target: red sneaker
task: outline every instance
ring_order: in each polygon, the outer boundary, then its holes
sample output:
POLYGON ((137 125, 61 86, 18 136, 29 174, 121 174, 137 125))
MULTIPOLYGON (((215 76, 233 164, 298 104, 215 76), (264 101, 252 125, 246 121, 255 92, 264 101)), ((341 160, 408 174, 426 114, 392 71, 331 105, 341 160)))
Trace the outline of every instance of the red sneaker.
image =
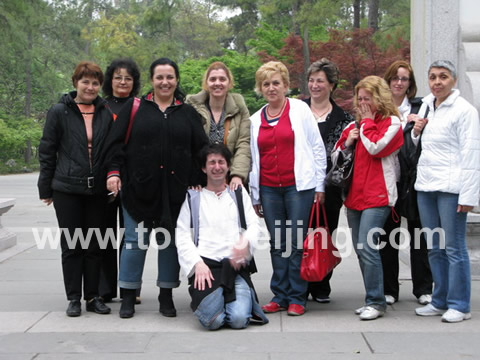
POLYGON ((286 308, 281 306, 277 303, 272 301, 267 304, 263 306, 262 305, 262 310, 266 313, 274 313, 287 310, 286 308))
POLYGON ((290 304, 288 307, 288 309, 287 314, 291 316, 300 316, 304 314, 305 312, 306 311, 304 306, 297 304, 290 304))

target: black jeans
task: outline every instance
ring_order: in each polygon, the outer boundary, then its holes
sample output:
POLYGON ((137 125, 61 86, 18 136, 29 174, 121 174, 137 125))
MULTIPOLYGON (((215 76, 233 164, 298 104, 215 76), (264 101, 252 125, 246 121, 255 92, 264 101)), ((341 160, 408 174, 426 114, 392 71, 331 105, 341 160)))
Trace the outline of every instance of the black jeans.
POLYGON ((59 226, 62 231, 61 237, 62 259, 62 267, 67 300, 80 300, 82 296, 82 279, 83 281, 83 287, 84 299, 88 300, 98 296, 98 291, 102 251, 95 233, 92 233, 90 241, 83 245, 79 240, 75 241, 75 229, 79 229, 76 234, 82 235, 87 239, 87 233, 89 228, 97 228, 102 232, 105 226, 105 216, 106 196, 95 196, 71 194, 55 191, 53 192, 53 201, 59 226))
MULTIPOLYGON (((340 214, 340 210, 343 204, 343 202, 340 188, 332 186, 327 186, 325 190, 325 207, 327 220, 330 231, 333 236, 333 232, 337 229, 340 214)), ((310 282, 308 288, 307 295, 307 299, 309 293, 312 294, 312 297, 328 297, 331 291, 330 280, 333 274, 333 269, 322 281, 318 282, 310 282)), ((320 221, 323 222, 323 218, 321 216, 320 221)))
MULTIPOLYGON (((415 246, 414 229, 421 228, 420 221, 408 221, 408 231, 410 235, 410 253, 411 273, 413 288, 413 293, 417 298, 425 294, 432 294, 432 286, 433 280, 429 264, 427 246, 425 238, 423 234, 421 234, 418 248, 415 246)), ((398 282, 399 270, 398 247, 400 234, 397 234, 394 239, 396 246, 392 246, 392 243, 388 240, 392 231, 400 226, 400 222, 396 223, 393 221, 392 216, 389 216, 384 226, 386 234, 380 236, 381 242, 386 242, 384 247, 379 251, 382 259, 382 264, 384 280, 384 294, 393 296, 397 301, 399 298, 399 280, 398 282)))

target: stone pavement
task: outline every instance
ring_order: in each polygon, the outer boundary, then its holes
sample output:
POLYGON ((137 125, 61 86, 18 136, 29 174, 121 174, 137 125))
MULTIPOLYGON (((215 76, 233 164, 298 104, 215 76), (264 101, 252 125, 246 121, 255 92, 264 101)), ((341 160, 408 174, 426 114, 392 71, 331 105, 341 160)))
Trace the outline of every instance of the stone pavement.
MULTIPOLYGON (((214 332, 204 331, 190 312, 185 278, 180 288, 174 291, 174 299, 178 312, 177 318, 165 318, 158 313, 157 290, 155 286, 156 270, 156 259, 154 251, 150 250, 147 258, 142 296, 143 303, 137 306, 135 317, 131 319, 119 319, 118 314, 120 302, 111 303, 113 314, 104 316, 83 312, 80 318, 69 318, 64 314, 67 304, 64 293, 59 249, 37 249, 32 233, 32 227, 56 227, 56 221, 53 208, 44 206, 38 199, 36 188, 36 174, 0 176, 0 197, 13 197, 17 199, 16 205, 2 219, 3 225, 18 234, 18 244, 13 248, 0 252, 0 360, 95 359, 203 359, 251 359, 279 360, 299 358, 304 359, 480 359, 480 279, 477 275, 472 282, 472 319, 458 324, 444 324, 439 317, 421 318, 414 315, 414 309, 418 306, 411 292, 409 269, 405 263, 401 263, 401 300, 389 308, 384 317, 370 322, 361 322, 352 311, 363 304, 364 291, 358 263, 354 255, 346 256, 334 273, 332 280, 332 302, 328 304, 308 303, 306 315, 299 317, 290 317, 283 313, 269 315, 270 323, 264 326, 251 326, 245 330, 224 329, 214 332)), ((262 305, 270 300, 269 281, 271 270, 268 251, 260 251, 255 255, 259 271, 253 278, 262 305)))

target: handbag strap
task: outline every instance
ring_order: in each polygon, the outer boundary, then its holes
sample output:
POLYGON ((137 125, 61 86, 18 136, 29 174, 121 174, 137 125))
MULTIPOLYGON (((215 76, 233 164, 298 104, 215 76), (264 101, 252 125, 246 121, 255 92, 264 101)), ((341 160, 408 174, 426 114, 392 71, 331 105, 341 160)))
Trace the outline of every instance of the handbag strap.
POLYGON ((320 225, 320 213, 323 213, 324 225, 324 226, 329 232, 328 220, 327 222, 326 212, 324 204, 321 204, 317 201, 313 203, 312 208, 310 214, 308 228, 313 228, 313 219, 314 213, 316 216, 315 220, 316 220, 315 228, 318 228, 320 225))

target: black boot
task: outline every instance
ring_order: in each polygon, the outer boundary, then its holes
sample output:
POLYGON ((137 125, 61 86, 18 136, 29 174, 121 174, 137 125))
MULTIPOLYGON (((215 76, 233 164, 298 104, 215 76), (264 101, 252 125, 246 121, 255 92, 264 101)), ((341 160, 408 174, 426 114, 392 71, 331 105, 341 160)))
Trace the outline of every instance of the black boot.
POLYGON ((160 304, 159 311, 163 316, 168 317, 176 317, 176 310, 173 302, 172 295, 172 289, 170 288, 160 288, 160 293, 158 297, 159 302, 160 304))
POLYGON ((136 289, 122 289, 123 298, 121 306, 119 313, 120 318, 130 318, 134 316, 135 311, 136 289))

